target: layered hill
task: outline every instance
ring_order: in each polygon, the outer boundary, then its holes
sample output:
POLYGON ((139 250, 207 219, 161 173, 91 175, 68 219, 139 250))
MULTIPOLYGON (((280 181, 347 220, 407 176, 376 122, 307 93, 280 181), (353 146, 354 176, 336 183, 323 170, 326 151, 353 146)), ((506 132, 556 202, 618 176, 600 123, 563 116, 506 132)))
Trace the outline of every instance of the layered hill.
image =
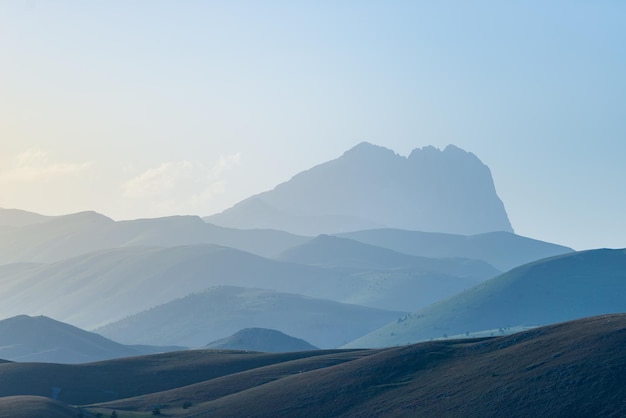
POLYGON ((0 306, 0 317, 9 317, 23 313, 31 315, 47 315, 86 329, 91 329, 212 286, 228 284, 246 287, 261 287, 325 298, 330 296, 337 301, 350 292, 336 290, 339 279, 349 290, 362 285, 360 279, 342 276, 332 271, 306 266, 284 263, 267 259, 234 249, 207 244, 166 248, 132 247, 98 251, 59 262, 48 264, 11 264, 0 267, 1 287, 0 292, 3 302, 0 306))
POLYGON ((527 264, 495 278, 484 282, 460 294, 417 311, 350 343, 345 347, 380 347, 405 344, 429 339, 475 332, 485 330, 503 330, 518 326, 537 326, 600 314, 626 312, 626 301, 623 297, 626 291, 626 250, 599 249, 562 255, 527 264))
POLYGON ((293 337, 276 330, 261 328, 246 328, 228 337, 208 343, 206 348, 211 349, 219 349, 246 350, 264 352, 291 352, 315 350, 319 348, 312 345, 305 340, 293 337))
MULTIPOLYGON (((159 349, 153 347, 132 347, 123 345, 98 335, 52 319, 44 316, 34 317, 22 315, 0 321, 0 358, 14 361, 27 362, 80 363, 146 354, 159 349)), ((163 347, 161 351, 167 351, 172 349, 163 347)))
MULTIPOLYGON (((227 246, 265 256, 272 256, 292 246, 305 242, 307 238, 297 236, 280 231, 257 230, 247 231, 225 228, 205 223, 201 218, 193 216, 176 216, 163 218, 130 220, 117 222, 103 215, 93 212, 83 212, 63 216, 49 217, 28 213, 25 219, 11 220, 12 226, 0 227, 0 265, 16 262, 53 262, 104 249, 143 246, 171 247, 184 245, 205 244, 214 244, 227 246), (31 220, 31 216, 38 221, 31 220)), ((9 223, 9 216, 0 211, 0 220, 5 219, 9 223)))
MULTIPOLYGON (((417 268, 382 271, 350 271, 310 266, 268 259, 230 248, 206 244, 164 248, 130 247, 98 251, 50 264, 17 263, 0 266, 0 296, 3 302, 0 306, 0 319, 22 314, 49 316, 85 329, 92 329, 213 286, 225 285, 269 289, 285 293, 292 293, 339 302, 358 304, 380 309, 409 312, 471 286, 489 277, 472 274, 463 277, 423 270, 417 268)), ((244 328, 262 324, 241 324, 213 338, 222 338, 244 328)), ((451 266, 457 265, 460 273, 463 262, 452 260, 451 266)), ((444 262, 438 260, 432 264, 445 266, 444 262)), ((263 327, 277 328, 269 323, 263 327)), ((211 339, 203 339, 201 345, 205 344, 211 339)))
MULTIPOLYGON (((100 362, 81 364, 25 363, 0 363, 0 400, 8 396, 18 396, 31 395, 49 397, 73 405, 83 405, 129 398, 184 387, 234 374, 275 365, 283 364, 283 373, 291 374, 334 365, 370 354, 369 350, 319 350, 289 353, 266 353, 220 350, 187 350, 182 351, 110 360, 100 362)), ((242 382, 247 385, 257 385, 257 382, 242 382)), ((274 380, 277 374, 268 378, 274 380)))
POLYGON ((384 310, 268 290, 225 286, 220 286, 190 295, 139 313, 97 329, 97 333, 126 344, 179 345, 194 347, 202 347, 209 341, 221 339, 245 328, 270 328, 306 340, 318 347, 327 348, 337 347, 380 327, 404 314, 399 311, 384 310))
POLYGON ((327 416, 341 417, 370 416, 390 417, 529 416, 571 417, 576 416, 622 416, 626 414, 626 387, 622 382, 626 367, 626 359, 622 354, 626 338, 626 314, 617 314, 588 318, 539 328, 509 336, 495 338, 436 341, 386 349, 347 351, 316 351, 274 354, 199 350, 140 357, 74 366, 30 363, 0 363, 0 396, 23 395, 50 396, 54 387, 58 400, 69 404, 83 405, 86 411, 109 416, 114 409, 121 416, 150 415, 156 405, 163 416, 192 416, 249 417, 284 416, 296 417, 327 416))
POLYGON ((394 229, 374 229, 337 234, 341 237, 415 256, 435 258, 445 258, 456 257, 479 260, 483 260, 502 271, 507 271, 515 267, 537 260, 567 253, 574 252, 571 248, 529 238, 506 232, 493 232, 474 235, 464 235, 414 231, 394 229))
POLYGON ((504 206, 497 196, 489 168, 474 155, 451 145, 442 151, 432 147, 414 149, 408 157, 399 156, 389 149, 362 142, 334 160, 321 164, 299 174, 271 190, 251 197, 221 213, 204 218, 209 222, 224 226, 238 228, 271 228, 304 235, 316 235, 385 227, 462 234, 474 234, 495 231, 512 231, 504 206))
POLYGON ((497 275, 499 271, 484 261, 456 258, 433 258, 414 256, 401 253, 385 248, 372 245, 349 239, 326 235, 321 235, 311 240, 289 249, 279 254, 275 259, 301 264, 364 270, 388 270, 413 269, 425 272, 453 275, 460 277, 471 277, 481 280, 497 275))

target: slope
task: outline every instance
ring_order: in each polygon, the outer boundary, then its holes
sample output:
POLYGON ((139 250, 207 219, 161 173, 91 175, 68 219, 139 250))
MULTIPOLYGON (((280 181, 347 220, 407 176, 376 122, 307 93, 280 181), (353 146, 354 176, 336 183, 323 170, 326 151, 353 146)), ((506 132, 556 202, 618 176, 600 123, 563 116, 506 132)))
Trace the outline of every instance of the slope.
POLYGON ((100 336, 43 316, 35 317, 22 315, 0 321, 0 358, 16 361, 67 363, 79 363, 144 354, 140 349, 128 347, 100 336))
POLYGON ((80 415, 80 409, 46 397, 40 396, 9 396, 0 398, 0 418, 35 418, 39 417, 54 418, 74 418, 82 416, 88 417, 86 414, 80 415))
POLYGON ((495 278, 482 283, 467 291, 418 311, 350 343, 345 347, 378 347, 396 345, 483 330, 506 328, 522 325, 532 326, 547 324, 594 315, 626 311, 626 300, 622 297, 626 290, 626 250, 615 250, 601 249, 568 254, 537 261, 517 268, 495 278))
POLYGON ((492 417, 511 416, 516 417, 539 416, 561 417, 584 416, 623 416, 626 412, 626 386, 621 383, 626 369, 626 358, 621 354, 626 338, 626 315, 601 316, 544 327, 514 335, 490 339, 438 341, 380 350, 352 353, 352 360, 310 369, 305 367, 306 359, 298 360, 301 369, 287 367, 288 362, 232 374, 185 387, 99 405, 100 410, 150 411, 153 405, 161 405, 161 411, 170 416, 264 417, 269 416, 309 417, 316 416, 351 417, 359 416, 402 417, 450 417, 469 416, 492 417), (185 401, 192 405, 187 411, 180 407, 185 401))
MULTIPOLYGON (((222 350, 188 350, 183 351, 119 359, 83 364, 23 363, 0 363, 0 400, 7 396, 30 395, 52 397, 60 401, 74 405, 81 405, 127 398, 154 393, 186 386, 249 370, 261 368, 269 365, 285 363, 312 358, 312 366, 305 366, 309 362, 296 363, 300 370, 310 367, 321 367, 354 359, 355 353, 350 350, 319 350, 291 353, 262 353, 222 350)), ((357 351, 366 355, 370 351, 357 351)))

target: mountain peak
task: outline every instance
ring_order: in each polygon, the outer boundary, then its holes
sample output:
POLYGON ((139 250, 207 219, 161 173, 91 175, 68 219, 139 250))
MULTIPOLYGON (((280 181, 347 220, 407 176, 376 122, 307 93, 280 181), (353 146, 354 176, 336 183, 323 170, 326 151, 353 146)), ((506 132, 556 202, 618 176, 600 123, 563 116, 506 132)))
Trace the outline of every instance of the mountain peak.
POLYGON ((392 156, 398 156, 395 152, 387 148, 380 146, 372 144, 368 142, 363 141, 343 153, 342 158, 363 157, 375 157, 383 155, 392 156))
POLYGON ((279 229, 298 234, 308 235, 331 234, 372 228, 371 226, 468 235, 496 231, 513 231, 502 203, 497 195, 490 170, 475 155, 450 144, 443 151, 432 146, 414 149, 408 158, 399 155, 390 149, 362 141, 338 158, 321 164, 295 175, 292 179, 271 190, 254 196, 283 217, 268 217, 263 212, 239 205, 208 218, 209 222, 223 226, 239 228, 262 228, 279 229))

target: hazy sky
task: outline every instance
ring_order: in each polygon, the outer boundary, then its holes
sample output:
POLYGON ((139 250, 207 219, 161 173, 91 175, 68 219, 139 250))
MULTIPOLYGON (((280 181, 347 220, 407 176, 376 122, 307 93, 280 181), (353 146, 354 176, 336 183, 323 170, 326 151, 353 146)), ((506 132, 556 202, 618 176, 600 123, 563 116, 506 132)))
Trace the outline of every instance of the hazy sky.
POLYGON ((271 188, 300 171, 337 157, 360 141, 369 141, 407 156, 412 148, 433 145, 442 148, 452 143, 476 154, 492 171, 496 187, 518 234, 581 248, 626 247, 626 4, 622 1, 251 1, 26 1, 0 1, 0 207, 24 209, 51 215, 92 209, 117 219, 184 214, 208 215, 223 210, 243 198, 271 188))

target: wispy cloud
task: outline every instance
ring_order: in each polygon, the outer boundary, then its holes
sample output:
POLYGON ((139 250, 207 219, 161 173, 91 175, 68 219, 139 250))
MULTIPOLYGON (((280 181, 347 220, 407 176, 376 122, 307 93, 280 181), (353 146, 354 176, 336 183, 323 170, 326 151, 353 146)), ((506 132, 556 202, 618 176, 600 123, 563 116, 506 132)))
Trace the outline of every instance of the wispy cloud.
POLYGON ((92 166, 92 162, 73 163, 57 162, 51 161, 48 153, 40 149, 29 149, 15 156, 8 169, 0 171, 0 181, 5 182, 24 182, 47 181, 55 177, 73 175, 83 172, 92 166))
POLYGON ((162 163, 159 167, 149 169, 143 173, 129 180, 123 185, 124 195, 131 198, 142 198, 158 196, 169 192, 182 182, 193 181, 193 176, 194 164, 188 161, 180 161, 176 162, 170 162, 162 163))
POLYGON ((216 163, 210 166, 204 164, 186 160, 165 162, 157 166, 149 169, 125 182, 122 186, 124 196, 132 199, 154 201, 154 207, 162 211, 186 211, 200 208, 215 196, 224 193, 226 189, 225 172, 240 164, 240 153, 229 155, 221 155, 216 163))

